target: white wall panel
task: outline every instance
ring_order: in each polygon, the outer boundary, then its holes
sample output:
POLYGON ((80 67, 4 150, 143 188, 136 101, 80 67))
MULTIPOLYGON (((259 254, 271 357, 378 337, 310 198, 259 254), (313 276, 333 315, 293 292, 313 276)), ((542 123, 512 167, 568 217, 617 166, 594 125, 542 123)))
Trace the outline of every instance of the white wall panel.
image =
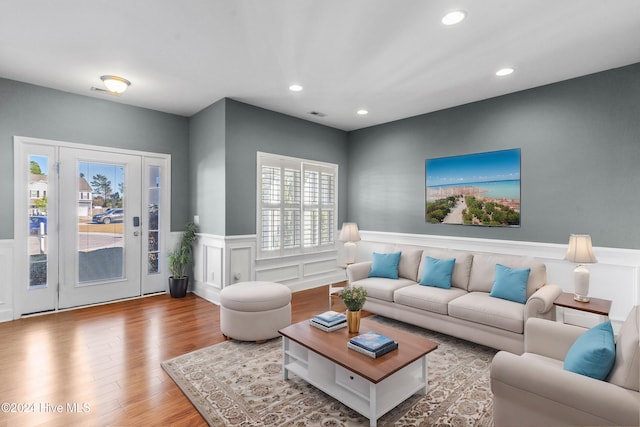
POLYGON ((13 289, 14 281, 12 279, 15 275, 14 269, 13 254, 13 240, 0 240, 0 271, 4 272, 4 278, 0 282, 0 322, 5 321, 13 320, 13 289))

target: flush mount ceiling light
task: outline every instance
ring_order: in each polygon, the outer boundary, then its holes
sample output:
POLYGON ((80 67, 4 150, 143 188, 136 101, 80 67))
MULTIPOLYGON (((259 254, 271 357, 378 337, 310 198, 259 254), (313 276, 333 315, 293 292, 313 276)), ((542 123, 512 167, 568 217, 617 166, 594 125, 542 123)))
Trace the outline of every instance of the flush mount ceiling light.
POLYGON ((357 111, 357 114, 363 116, 368 114, 369 113, 368 110, 364 109, 361 109, 357 111))
POLYGON ((514 68, 508 67, 496 71, 496 76, 502 77, 507 76, 511 74, 515 71, 514 68))
POLYGON ((303 88, 301 85, 297 84, 293 84, 289 86, 289 90, 293 92, 299 92, 303 90, 303 88))
POLYGON ((131 82, 121 77, 109 75, 105 75, 100 77, 101 78, 108 90, 115 93, 120 94, 127 90, 127 89, 131 84, 131 82))
POLYGON ((132 84, 128 80, 118 76, 108 75, 104 75, 99 78, 104 82, 106 89, 98 88, 94 87, 90 88, 95 91, 104 92, 116 95, 119 95, 125 91, 132 84))
POLYGON ((461 22, 465 19, 467 14, 465 11, 461 10, 456 10, 454 11, 449 12, 440 20, 443 24, 448 26, 455 25, 461 22))

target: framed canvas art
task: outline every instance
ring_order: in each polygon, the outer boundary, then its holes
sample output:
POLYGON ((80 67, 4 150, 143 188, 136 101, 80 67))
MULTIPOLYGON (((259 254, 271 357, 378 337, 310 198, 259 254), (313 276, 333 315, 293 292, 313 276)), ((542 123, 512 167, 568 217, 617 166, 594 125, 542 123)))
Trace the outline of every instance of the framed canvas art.
POLYGON ((426 221, 435 224, 458 224, 482 226, 513 227, 520 227, 520 185, 521 153, 519 148, 497 151, 439 158, 427 159, 425 167, 426 185, 426 221))

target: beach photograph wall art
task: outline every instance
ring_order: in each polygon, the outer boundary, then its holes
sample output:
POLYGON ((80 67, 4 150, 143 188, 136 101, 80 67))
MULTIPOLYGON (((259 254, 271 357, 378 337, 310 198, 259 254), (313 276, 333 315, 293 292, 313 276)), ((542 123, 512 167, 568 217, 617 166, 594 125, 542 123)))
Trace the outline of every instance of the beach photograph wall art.
POLYGON ((436 224, 455 224, 502 227, 520 227, 521 163, 521 149, 510 149, 499 151, 479 153, 448 157, 429 159, 425 161, 426 191, 426 222, 436 224))

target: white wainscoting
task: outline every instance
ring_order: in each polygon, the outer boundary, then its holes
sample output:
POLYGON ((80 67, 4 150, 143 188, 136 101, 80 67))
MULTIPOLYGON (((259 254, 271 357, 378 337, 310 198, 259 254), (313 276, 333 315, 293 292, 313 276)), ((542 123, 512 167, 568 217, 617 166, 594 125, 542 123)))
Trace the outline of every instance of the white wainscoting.
POLYGON ((222 289, 235 283, 247 281, 271 281, 285 284, 293 291, 297 291, 346 280, 345 270, 339 267, 340 245, 336 245, 336 250, 321 253, 260 260, 256 259, 256 235, 232 236, 222 236, 199 233, 194 250, 194 269, 191 290, 198 295, 214 303, 219 303, 219 294, 222 289))
POLYGON ((13 314, 14 310, 13 303, 13 293, 14 281, 11 279, 15 277, 14 264, 14 242, 11 238, 6 240, 0 240, 0 271, 3 271, 5 279, 0 282, 0 322, 13 320, 13 314))
MULTIPOLYGON (((547 265, 547 281, 558 285, 566 292, 573 292, 573 270, 576 265, 563 260, 568 245, 530 242, 423 235, 366 231, 360 230, 362 241, 357 242, 357 261, 370 260, 374 251, 381 252, 390 249, 391 245, 402 244, 445 248, 469 251, 505 254, 535 257, 547 265)), ((617 324, 624 321, 633 306, 640 304, 640 250, 593 247, 598 263, 586 265, 591 274, 589 296, 612 300, 610 319, 617 324)), ((567 322, 589 326, 594 323, 594 316, 572 310, 565 313, 565 318, 567 322)))

